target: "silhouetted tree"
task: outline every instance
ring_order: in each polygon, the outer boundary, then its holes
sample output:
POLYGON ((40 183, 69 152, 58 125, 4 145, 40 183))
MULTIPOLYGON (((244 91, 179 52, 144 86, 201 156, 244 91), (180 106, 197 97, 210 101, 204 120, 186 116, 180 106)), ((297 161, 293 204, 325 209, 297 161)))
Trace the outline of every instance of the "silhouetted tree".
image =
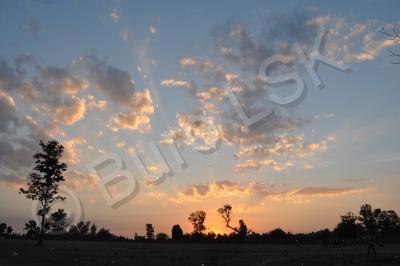
POLYGON ((238 235, 240 240, 243 241, 244 241, 251 232, 252 231, 248 229, 247 226, 243 220, 239 220, 239 224, 238 235))
POLYGON ((337 225, 334 231, 339 237, 345 239, 354 240, 357 236, 357 224, 356 226, 357 217, 353 213, 349 212, 344 215, 341 215, 341 220, 337 225))
POLYGON ((90 234, 91 236, 95 236, 97 232, 97 225, 94 223, 93 223, 90 228, 90 234))
POLYGON ((154 228, 152 224, 146 224, 146 236, 147 240, 154 240, 154 228))
POLYGON ((395 211, 391 210, 385 211, 387 210, 385 210, 381 212, 377 218, 378 227, 384 235, 390 235, 397 232, 400 232, 400 219, 395 211))
POLYGON ((205 225, 204 224, 206 217, 206 213, 203 211, 195 211, 197 212, 192 212, 188 218, 189 222, 193 225, 193 233, 196 235, 202 235, 206 229, 205 225))
POLYGON ((174 240, 178 240, 183 238, 183 231, 180 226, 181 225, 177 224, 172 227, 172 239, 174 240))
POLYGON ((285 231, 280 228, 278 228, 271 230, 268 234, 268 238, 272 241, 279 241, 277 242, 284 241, 286 239, 286 235, 287 235, 285 231))
MULTIPOLYGON (((386 28, 383 28, 379 31, 388 37, 388 40, 400 42, 400 31, 399 26, 396 28, 393 26, 391 30, 392 31, 388 31, 384 29, 386 28)), ((397 58, 397 62, 396 60, 391 62, 393 64, 400 64, 400 53, 396 52, 392 51, 394 50, 389 49, 391 56, 397 58)))
POLYGON ((6 232, 7 226, 7 224, 5 223, 1 223, 0 226, 0 236, 4 236, 6 232))
POLYGON ((364 228, 368 234, 375 234, 377 229, 377 220, 381 212, 381 209, 372 209, 372 206, 369 204, 365 204, 360 207, 359 215, 360 215, 359 219, 363 225, 364 228))
POLYGON ((168 235, 165 233, 160 232, 160 234, 159 232, 156 236, 156 240, 159 241, 165 241, 169 239, 168 235))
POLYGON ((49 211, 49 204, 57 200, 64 200, 65 198, 58 195, 59 193, 59 183, 65 180, 62 173, 67 170, 67 164, 60 162, 63 153, 64 147, 54 140, 50 140, 49 142, 45 143, 42 141, 39 142, 43 152, 36 153, 33 157, 35 160, 35 166, 32 173, 28 175, 29 181, 27 184, 27 189, 20 188, 20 193, 24 194, 29 199, 34 200, 38 200, 42 207, 38 210, 38 214, 41 218, 40 232, 38 242, 40 246, 42 243, 46 220, 46 216, 49 211))
POLYGON ((235 227, 233 227, 229 224, 232 218, 232 206, 228 204, 226 204, 221 208, 217 209, 218 212, 224 220, 225 224, 226 227, 229 228, 238 234, 239 240, 244 241, 247 237, 250 232, 250 230, 248 230, 247 226, 243 220, 239 220, 239 228, 235 227))
POLYGON ((67 225, 67 219, 66 221, 67 215, 64 210, 65 209, 58 209, 58 210, 50 215, 49 221, 49 225, 52 231, 59 232, 60 232, 64 231, 67 225))
POLYGON ((6 230, 6 234, 9 238, 13 232, 13 228, 10 226, 8 226, 6 230))
POLYGON ((106 241, 112 240, 114 239, 114 235, 110 233, 110 230, 105 228, 100 228, 95 238, 99 240, 106 241))
POLYGON ((26 232, 27 237, 32 239, 37 238, 40 232, 40 227, 38 227, 36 221, 32 220, 29 220, 25 225, 24 229, 26 232))
POLYGON ((86 221, 81 221, 77 223, 77 230, 79 235, 83 237, 87 236, 89 232, 90 226, 91 221, 90 223, 90 221, 84 222, 86 221))

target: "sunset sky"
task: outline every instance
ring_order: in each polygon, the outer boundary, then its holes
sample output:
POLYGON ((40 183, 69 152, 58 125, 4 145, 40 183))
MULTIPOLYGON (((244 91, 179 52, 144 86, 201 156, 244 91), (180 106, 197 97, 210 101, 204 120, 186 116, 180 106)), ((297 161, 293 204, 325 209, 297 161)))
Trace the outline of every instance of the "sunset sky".
POLYGON ((65 146, 64 160, 68 165, 63 187, 73 195, 62 206, 77 217, 111 229, 113 233, 131 237, 137 232, 143 234, 146 223, 152 223, 156 231, 170 234, 172 225, 179 223, 186 232, 193 230, 186 219, 193 210, 207 211, 206 227, 216 232, 228 232, 216 210, 227 202, 233 205, 234 224, 242 218, 254 232, 265 232, 277 227, 294 232, 307 232, 324 228, 334 228, 341 214, 351 211, 357 213, 361 204, 370 203, 375 207, 400 211, 400 98, 399 79, 400 67, 389 51, 400 52, 399 41, 388 39, 380 30, 390 32, 399 27, 400 1, 347 1, 92 1, 22 0, 24 1, 0 1, 0 221, 12 225, 18 233, 26 221, 32 218, 32 202, 17 193, 33 166, 32 154, 39 151, 39 140, 57 139, 65 146), (295 90, 294 83, 271 87, 258 71, 264 60, 277 55, 290 59, 293 64, 277 66, 270 74, 295 73, 304 81, 306 90, 301 101, 288 107, 271 102, 270 95, 290 95, 295 90), (116 167, 113 163, 99 173, 90 168, 91 163, 116 154, 124 161, 123 165, 136 181, 135 194, 114 208, 106 200, 105 190, 116 199, 128 187, 128 181, 122 180, 102 190, 104 176, 116 167), (324 63, 315 70, 325 87, 318 89, 294 49, 296 43, 309 55, 321 27, 328 31, 321 52, 338 64, 348 66, 352 72, 343 72, 324 63), (150 151, 157 144, 172 173, 161 182, 151 183, 150 178, 157 179, 162 165, 156 162, 150 151), (252 127, 247 127, 240 115, 243 110, 251 117, 265 110, 274 110, 274 115, 252 127), (136 162, 139 154, 149 175, 144 176, 136 162), (235 107, 229 97, 234 91, 243 108, 235 107), (81 211, 74 205, 73 196, 81 202, 81 211), (184 168, 174 154, 185 162, 184 168))

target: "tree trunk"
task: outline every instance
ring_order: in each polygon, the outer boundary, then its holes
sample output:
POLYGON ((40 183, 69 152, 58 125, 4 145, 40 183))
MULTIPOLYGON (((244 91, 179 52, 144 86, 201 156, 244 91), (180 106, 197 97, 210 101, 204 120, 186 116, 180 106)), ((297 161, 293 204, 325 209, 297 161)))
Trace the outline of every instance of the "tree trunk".
POLYGON ((41 225, 38 241, 38 245, 42 245, 44 232, 45 215, 43 212, 42 216, 41 225))

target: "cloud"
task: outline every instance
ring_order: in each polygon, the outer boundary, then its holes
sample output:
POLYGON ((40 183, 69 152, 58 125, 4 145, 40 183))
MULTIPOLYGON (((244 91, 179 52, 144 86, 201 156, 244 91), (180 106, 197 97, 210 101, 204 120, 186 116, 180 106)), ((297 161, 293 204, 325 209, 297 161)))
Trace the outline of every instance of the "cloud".
POLYGON ((70 165, 74 165, 78 163, 80 160, 81 151, 78 147, 83 145, 87 143, 86 139, 82 137, 78 136, 80 137, 75 137, 68 140, 62 143, 65 149, 64 152, 63 159, 66 163, 70 165))
POLYGON ((19 122, 18 115, 17 117, 15 103, 13 98, 4 92, 0 90, 0 133, 11 133, 16 131, 16 127, 18 126, 19 122))
POLYGON ((114 8, 110 14, 110 16, 111 20, 115 23, 119 21, 120 17, 120 14, 118 10, 114 8))
POLYGON ((86 99, 85 100, 85 105, 90 109, 95 109, 100 111, 104 111, 105 110, 107 105, 107 101, 105 100, 96 100, 96 98, 92 95, 88 95, 86 99))
POLYGON ((76 97, 65 100, 61 106, 55 107, 48 111, 54 118, 57 121, 59 121, 66 125, 71 125, 77 122, 78 121, 83 119, 86 111, 85 101, 76 97))
POLYGON ((313 18, 309 20, 308 24, 313 24, 319 26, 323 26, 329 30, 328 38, 326 46, 326 52, 329 57, 333 58, 337 61, 343 63, 369 61, 373 60, 383 52, 387 48, 398 44, 399 42, 393 39, 385 39, 378 29, 382 27, 377 21, 372 19, 362 22, 356 23, 352 23, 343 18, 328 15, 313 18))
POLYGON ((364 188, 342 187, 304 187, 302 188, 294 191, 289 194, 292 196, 338 196, 340 195, 354 193, 369 190, 369 188, 364 188))
POLYGON ((150 26, 149 30, 151 34, 155 35, 159 33, 159 31, 157 27, 153 25, 151 26, 150 26))
POLYGON ((132 104, 133 104, 127 113, 118 113, 112 118, 113 130, 117 131, 121 129, 129 129, 133 130, 142 129, 149 126, 151 120, 150 116, 154 113, 154 108, 150 92, 147 88, 144 92, 134 92, 132 95, 132 104))
POLYGON ((168 87, 174 87, 186 89, 190 92, 192 93, 196 90, 196 86, 194 82, 190 82, 182 80, 174 79, 170 79, 168 80, 162 80, 160 83, 160 85, 168 87))
POLYGON ((127 41, 128 39, 129 34, 129 30, 127 29, 123 29, 122 31, 121 29, 120 36, 122 40, 127 41))
POLYGON ((287 201, 296 203, 308 201, 320 197, 333 197, 350 195, 356 193, 362 193, 373 189, 368 187, 334 187, 322 186, 318 187, 310 186, 299 188, 290 188, 283 184, 268 184, 254 181, 238 182, 226 180, 221 181, 213 181, 203 184, 197 184, 193 185, 171 197, 170 200, 178 204, 190 202, 201 202, 210 201, 214 203, 217 201, 234 202, 236 206, 238 203, 243 207, 247 207, 260 204, 266 200, 283 201, 287 201))
POLYGON ((172 201, 176 203, 195 202, 201 202, 207 199, 212 199, 219 198, 217 199, 235 198, 240 200, 243 199, 247 200, 254 197, 260 200, 265 197, 276 193, 275 189, 276 185, 268 185, 263 183, 255 182, 248 182, 240 183, 232 181, 226 180, 220 181, 214 181, 204 184, 195 184, 171 198, 171 202, 172 201))
POLYGON ((88 81, 80 78, 69 73, 66 69, 54 66, 40 66, 40 75, 43 80, 48 91, 60 91, 65 94, 75 94, 79 92, 87 89, 89 85, 88 81))
POLYGON ((151 117, 154 111, 153 101, 149 90, 147 89, 141 92, 139 91, 135 91, 134 82, 129 73, 116 67, 110 65, 105 61, 93 55, 79 57, 79 63, 88 68, 90 77, 95 88, 107 95, 110 100, 115 103, 124 108, 125 112, 119 112, 112 117, 111 122, 112 123, 111 128, 115 131, 122 129, 136 130, 150 127, 151 117))
POLYGON ((86 172, 82 172, 74 170, 70 171, 68 171, 64 174, 65 184, 66 187, 73 190, 81 190, 88 189, 92 190, 95 189, 98 183, 99 182, 98 177, 95 173, 86 172))
POLYGON ((20 29, 25 32, 31 33, 34 37, 37 37, 39 33, 43 31, 44 29, 41 23, 35 19, 32 19, 20 25, 20 29))
MULTIPOLYGON (((236 171, 240 172, 268 167, 276 171, 283 171, 296 165, 301 158, 316 156, 319 152, 327 150, 335 141, 333 136, 321 136, 319 141, 311 141, 301 132, 308 125, 318 119, 331 117, 335 114, 317 115, 313 117, 304 117, 296 116, 296 106, 290 107, 282 107, 271 102, 270 97, 272 90, 277 90, 269 85, 259 75, 259 67, 264 60, 274 55, 280 54, 292 58, 295 64, 299 61, 291 46, 295 41, 307 52, 311 50, 321 26, 325 26, 329 29, 328 40, 325 51, 320 52, 340 62, 346 62, 363 59, 350 55, 366 53, 375 57, 383 47, 376 42, 376 36, 368 35, 361 39, 361 44, 353 48, 361 48, 365 52, 358 52, 353 49, 347 49, 349 40, 359 39, 365 33, 371 32, 371 22, 357 24, 349 27, 345 19, 326 16, 316 16, 314 11, 299 10, 289 14, 275 15, 268 17, 264 26, 256 33, 250 31, 244 23, 226 24, 216 29, 211 38, 214 44, 213 57, 196 57, 184 55, 178 62, 180 68, 178 76, 185 76, 185 80, 195 80, 196 93, 191 95, 197 99, 199 112, 203 112, 214 118, 226 144, 240 150, 235 154, 236 162, 236 171), (263 112, 269 112, 271 115, 251 129, 245 126, 239 113, 252 117, 263 112), (228 98, 229 87, 234 91, 240 102, 241 107, 235 107, 228 98), (343 37, 346 28, 350 32, 343 37), (346 40, 345 44, 341 45, 341 39, 346 40), (344 49, 338 52, 335 48, 344 49)), ((177 115, 177 128, 164 133, 165 141, 169 143, 186 137, 181 115, 177 115)), ((165 79, 161 84, 168 86, 176 85, 180 79, 165 79)), ((277 73, 296 70, 293 65, 276 69, 277 73)), ((186 87, 189 83, 178 83, 182 87, 186 87)), ((282 93, 289 88, 283 87, 282 93)), ((188 116, 197 113, 192 111, 188 116)))

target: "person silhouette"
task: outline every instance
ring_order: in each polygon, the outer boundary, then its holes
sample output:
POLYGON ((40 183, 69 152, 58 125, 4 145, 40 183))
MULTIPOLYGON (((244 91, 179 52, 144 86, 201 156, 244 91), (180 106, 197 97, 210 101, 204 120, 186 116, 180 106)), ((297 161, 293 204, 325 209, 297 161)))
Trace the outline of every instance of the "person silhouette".
POLYGON ((370 255, 371 249, 373 253, 376 258, 377 253, 375 248, 375 244, 376 240, 374 236, 375 235, 369 234, 367 236, 367 256, 370 257, 370 255))

